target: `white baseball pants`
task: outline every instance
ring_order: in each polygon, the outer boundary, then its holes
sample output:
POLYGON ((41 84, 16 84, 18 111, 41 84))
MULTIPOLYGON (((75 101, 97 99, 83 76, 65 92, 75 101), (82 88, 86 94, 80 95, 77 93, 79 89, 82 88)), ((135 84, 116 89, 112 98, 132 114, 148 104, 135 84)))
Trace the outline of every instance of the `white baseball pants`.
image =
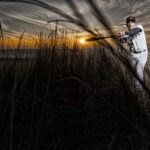
MULTIPOLYGON (((148 56, 148 51, 143 51, 145 52, 137 53, 132 53, 131 56, 131 63, 132 67, 136 73, 139 78, 143 81, 144 75, 144 67, 145 67, 148 56)), ((142 86, 138 80, 137 79, 135 83, 136 89, 137 90, 141 90, 143 89, 142 86)))

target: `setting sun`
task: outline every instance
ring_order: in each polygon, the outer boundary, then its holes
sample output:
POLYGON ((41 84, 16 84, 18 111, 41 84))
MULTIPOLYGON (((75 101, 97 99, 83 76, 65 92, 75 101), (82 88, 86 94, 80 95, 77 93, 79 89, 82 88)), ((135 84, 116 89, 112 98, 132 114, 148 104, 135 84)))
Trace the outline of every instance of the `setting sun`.
POLYGON ((80 39, 80 43, 83 44, 85 43, 85 39, 81 38, 83 39, 80 39))

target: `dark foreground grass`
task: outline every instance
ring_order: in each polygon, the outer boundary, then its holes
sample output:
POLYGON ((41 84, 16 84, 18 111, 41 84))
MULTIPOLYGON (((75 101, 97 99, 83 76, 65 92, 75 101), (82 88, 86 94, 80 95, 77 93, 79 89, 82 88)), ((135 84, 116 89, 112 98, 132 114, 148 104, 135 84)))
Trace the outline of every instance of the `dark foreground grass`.
POLYGON ((31 59, 22 60, 15 59, 1 60, 0 67, 0 108, 0 118, 1 122, 0 129, 0 135, 1 139, 0 144, 0 148, 4 150, 90 150, 149 150, 150 139, 149 118, 137 103, 137 96, 134 89, 133 80, 127 80, 128 72, 122 64, 109 53, 108 47, 97 47, 86 49, 76 47, 72 48, 65 47, 63 48, 56 48, 56 47, 38 50, 38 58, 33 60, 31 59))

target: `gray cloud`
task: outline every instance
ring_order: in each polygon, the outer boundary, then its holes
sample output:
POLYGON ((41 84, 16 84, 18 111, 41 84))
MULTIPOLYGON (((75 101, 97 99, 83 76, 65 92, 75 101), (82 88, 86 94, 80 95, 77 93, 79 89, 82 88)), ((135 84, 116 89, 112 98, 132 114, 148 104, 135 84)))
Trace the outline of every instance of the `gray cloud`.
MULTIPOLYGON (((4 29, 14 31, 21 31, 25 30, 30 33, 36 32, 36 28, 38 31, 40 27, 41 30, 44 25, 45 25, 47 21, 55 19, 62 19, 62 17, 61 16, 57 14, 47 10, 41 7, 34 6, 30 4, 20 3, 12 3, 14 2, 8 3, 1 3, 0 1, 0 20, 2 21, 4 29)), ((150 14, 149 9, 150 11, 150 2, 149 2, 145 0, 141 1, 142 0, 135 0, 131 2, 126 0, 95 0, 95 1, 100 9, 104 11, 109 20, 111 20, 112 26, 112 27, 116 28, 121 29, 121 27, 125 28, 125 20, 127 16, 132 15, 136 16, 138 21, 143 24, 146 28, 146 30, 149 30, 149 26, 150 14)), ((86 21, 91 28, 98 28, 103 29, 100 24, 91 12, 89 7, 86 2, 86 0, 75 0, 75 1, 80 13, 83 15, 86 21)), ((40 0, 43 2, 56 7, 73 17, 75 17, 72 10, 68 6, 64 0, 40 0)), ((72 24, 68 23, 70 24, 65 24, 69 27, 72 28, 77 27, 72 24)), ((66 23, 62 23, 60 24, 64 24, 66 23)))

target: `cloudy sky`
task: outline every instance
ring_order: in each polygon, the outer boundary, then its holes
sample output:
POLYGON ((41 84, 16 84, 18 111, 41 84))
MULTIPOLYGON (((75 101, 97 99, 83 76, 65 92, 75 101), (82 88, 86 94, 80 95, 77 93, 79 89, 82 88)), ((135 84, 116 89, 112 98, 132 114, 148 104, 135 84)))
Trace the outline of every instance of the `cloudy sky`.
MULTIPOLYGON (((3 31, 7 32, 16 33, 20 33, 24 32, 30 34, 36 34, 40 31, 54 27, 55 22, 48 23, 48 22, 57 19, 62 20, 68 20, 71 18, 74 22, 78 22, 84 23, 92 30, 96 28, 103 33, 104 29, 102 25, 96 18, 92 11, 91 7, 87 1, 88 0, 73 0, 76 7, 71 8, 68 2, 72 0, 14 0, 0 0, 0 19, 2 26, 3 31), (74 8, 77 8, 78 12, 82 14, 83 18, 79 18, 73 11, 74 8)), ((134 15, 137 19, 138 23, 143 25, 146 32, 147 39, 150 35, 150 0, 132 0, 132 2, 129 0, 90 0, 95 2, 97 7, 105 14, 106 20, 108 20, 112 28, 117 31, 125 30, 125 21, 126 17, 130 15, 134 15)), ((62 28, 65 26, 71 29, 79 29, 79 27, 70 22, 58 22, 62 28)))

